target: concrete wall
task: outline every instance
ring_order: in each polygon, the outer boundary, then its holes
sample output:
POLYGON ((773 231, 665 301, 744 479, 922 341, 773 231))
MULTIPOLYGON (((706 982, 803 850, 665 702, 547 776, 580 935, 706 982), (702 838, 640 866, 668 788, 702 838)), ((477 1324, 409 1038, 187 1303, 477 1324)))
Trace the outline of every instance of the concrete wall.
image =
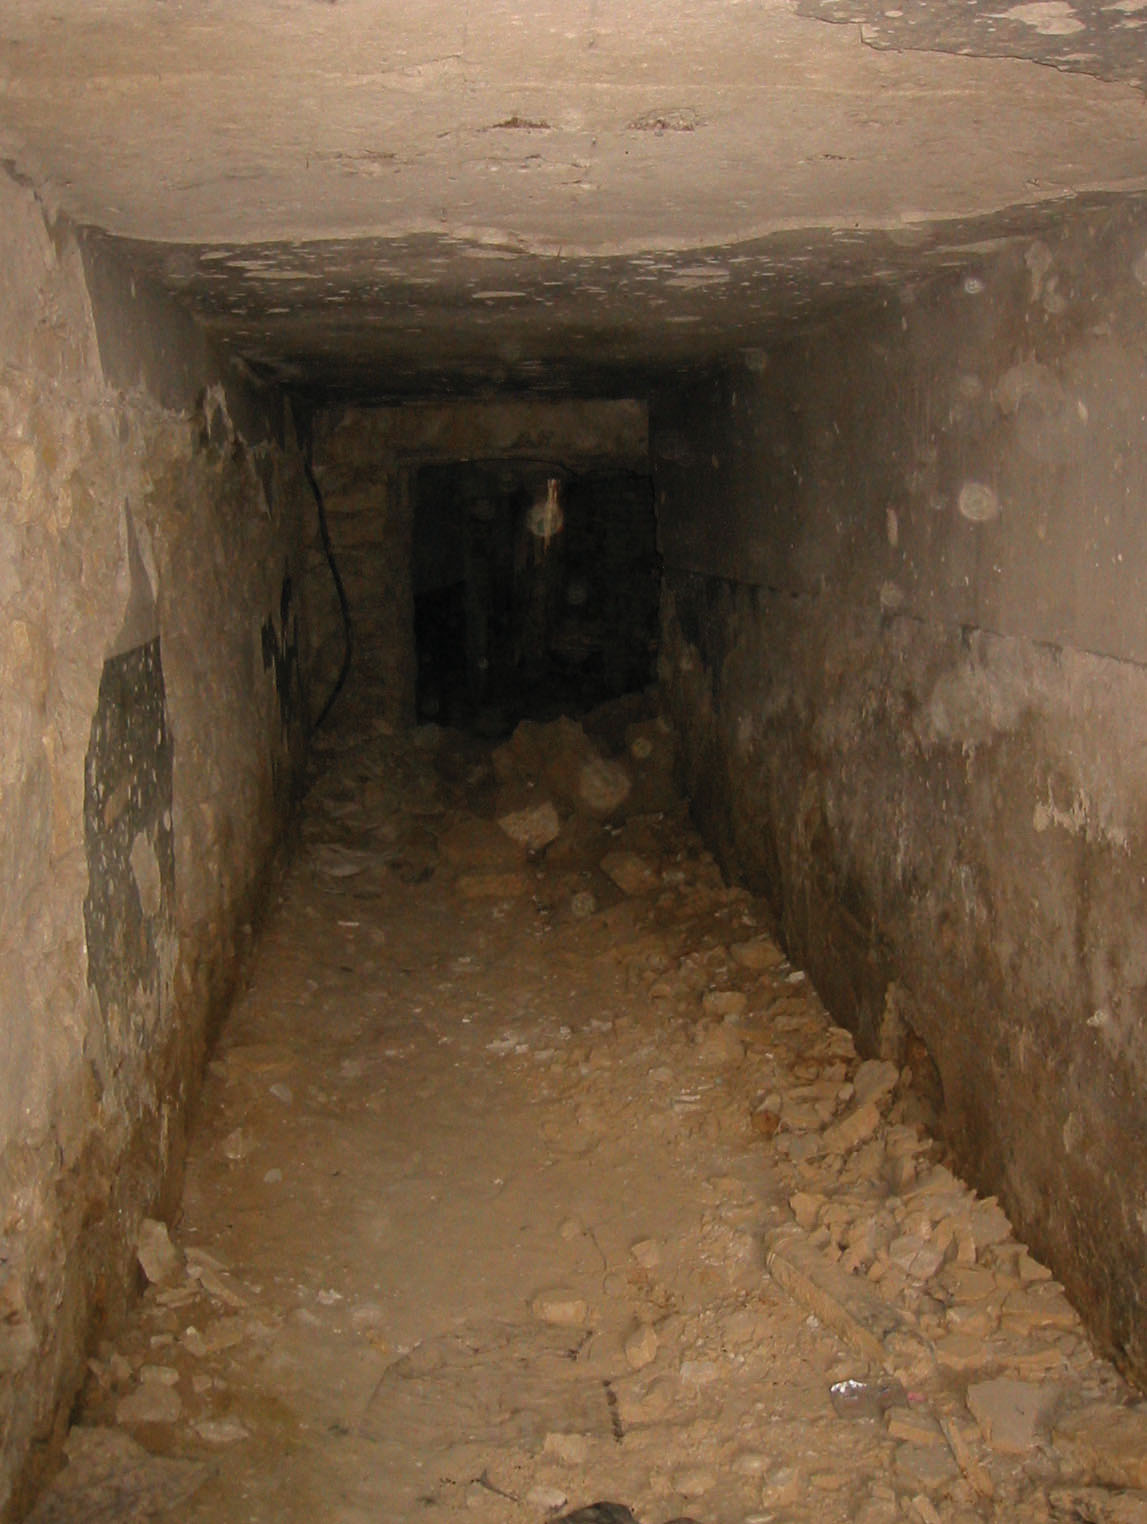
POLYGON ((114 1318, 132 1284, 133 1240, 141 1214, 170 1211, 177 1198, 184 1137, 211 1021, 227 997, 295 784, 305 730, 299 690, 301 494, 297 459, 269 400, 243 390, 213 360, 194 325, 130 280, 108 248, 47 226, 31 193, 0 175, 0 1518, 12 1516, 50 1454, 100 1320, 114 1318))
POLYGON ((792 955, 808 967, 833 1012, 868 1045, 903 1053, 910 1029, 928 1046, 942 1081, 947 1135, 975 1182, 996 1192, 1124 1365, 1147 1378, 1147 402, 1147 215, 1130 202, 1065 217, 1056 238, 990 250, 932 283, 843 311, 821 328, 659 398, 650 421, 666 573, 662 678, 685 737, 685 764, 699 816, 731 866, 767 888, 792 955))
MULTIPOLYGON (((347 694, 357 694, 386 723, 403 724, 413 721, 416 672, 412 578, 412 472, 421 464, 439 461, 537 459, 582 468, 603 463, 639 470, 647 468, 648 418, 642 403, 622 401, 456 403, 387 408, 342 407, 320 413, 313 421, 313 467, 324 499, 335 556, 351 607, 355 650, 347 694)), ((343 639, 339 606, 312 509, 306 591, 314 632, 313 701, 317 708, 331 690, 342 659, 343 639)))

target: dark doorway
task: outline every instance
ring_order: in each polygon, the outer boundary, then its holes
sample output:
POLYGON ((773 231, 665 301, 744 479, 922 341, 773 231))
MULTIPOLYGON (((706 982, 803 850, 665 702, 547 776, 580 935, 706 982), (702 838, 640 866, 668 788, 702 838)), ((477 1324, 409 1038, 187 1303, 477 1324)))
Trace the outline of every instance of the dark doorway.
POLYGON ((413 551, 419 718, 497 734, 526 717, 542 719, 583 710, 645 686, 652 680, 657 636, 659 581, 652 485, 648 475, 614 470, 572 471, 551 463, 531 462, 465 462, 421 467, 415 479, 413 551))

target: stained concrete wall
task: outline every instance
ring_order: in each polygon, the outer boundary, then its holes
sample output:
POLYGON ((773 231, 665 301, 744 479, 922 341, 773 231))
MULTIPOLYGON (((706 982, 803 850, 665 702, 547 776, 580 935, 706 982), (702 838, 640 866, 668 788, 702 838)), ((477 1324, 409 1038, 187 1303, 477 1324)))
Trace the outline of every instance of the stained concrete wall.
MULTIPOLYGON (((312 424, 314 474, 324 500, 335 561, 347 592, 353 631, 353 661, 346 691, 369 704, 379 718, 388 724, 410 724, 414 716, 416 665, 412 577, 413 472, 423 463, 477 460, 540 460, 582 469, 606 464, 623 469, 646 470, 648 459, 648 419, 645 405, 631 400, 466 402, 390 407, 340 407, 318 413, 312 424)), ((315 512, 311 511, 306 592, 314 632, 313 701, 317 707, 332 690, 345 650, 341 615, 315 512)))
POLYGON ((1100 1336, 1141 1379, 1147 1376, 1147 365, 1147 215, 1125 202, 1065 218, 1057 237, 985 251, 938 281, 848 310, 745 364, 668 392, 653 406, 651 429, 666 575, 662 680, 685 739, 685 766, 699 816, 731 866, 767 888, 792 955, 808 967, 834 1014, 858 1031, 867 1048, 902 1052, 909 1028, 928 1046, 942 1081, 947 1135, 975 1182, 995 1192, 1065 1284, 1100 1336))
POLYGON ((107 247, 47 225, 32 194, 0 175, 0 1434, 0 1517, 12 1517, 53 1451, 92 1338, 131 1291, 135 1231, 142 1214, 170 1212, 177 1198, 184 1138, 211 1021, 226 1000, 295 786, 305 734, 298 679, 304 642, 298 597, 303 500, 297 457, 274 402, 242 387, 214 360, 194 325, 130 278, 107 247))

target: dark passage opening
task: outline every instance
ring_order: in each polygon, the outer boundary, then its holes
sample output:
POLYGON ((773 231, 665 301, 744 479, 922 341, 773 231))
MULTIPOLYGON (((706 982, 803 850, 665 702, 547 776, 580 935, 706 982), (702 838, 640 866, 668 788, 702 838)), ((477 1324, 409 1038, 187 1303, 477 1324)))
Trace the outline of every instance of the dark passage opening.
POLYGON ((414 502, 413 563, 418 717, 497 736, 524 718, 543 719, 576 712, 645 687, 653 678, 657 633, 659 578, 652 482, 647 474, 616 470, 571 470, 546 461, 478 461, 424 466, 416 474, 414 502))

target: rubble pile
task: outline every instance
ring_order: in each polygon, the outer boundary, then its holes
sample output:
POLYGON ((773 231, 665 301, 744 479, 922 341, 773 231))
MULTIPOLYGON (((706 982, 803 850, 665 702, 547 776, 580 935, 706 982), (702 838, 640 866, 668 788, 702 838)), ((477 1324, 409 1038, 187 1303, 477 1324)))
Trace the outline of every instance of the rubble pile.
POLYGON ((721 1524, 974 1524, 975 1520, 1147 1524, 1147 1406, 1091 1346, 1061 1287, 1015 1235, 1001 1205, 970 1190, 920 1123, 910 1071, 860 1054, 771 935, 764 905, 724 881, 672 794, 672 736, 651 717, 625 726, 615 753, 572 721, 523 726, 493 753, 449 732, 375 733, 330 747, 309 801, 301 852, 211 1069, 181 1220, 141 1224, 138 1259, 147 1283, 135 1321, 96 1355, 69 1463, 34 1517, 42 1524, 97 1516, 113 1493, 124 1517, 225 1521, 304 1518, 511 1521, 608 1517, 721 1524))

